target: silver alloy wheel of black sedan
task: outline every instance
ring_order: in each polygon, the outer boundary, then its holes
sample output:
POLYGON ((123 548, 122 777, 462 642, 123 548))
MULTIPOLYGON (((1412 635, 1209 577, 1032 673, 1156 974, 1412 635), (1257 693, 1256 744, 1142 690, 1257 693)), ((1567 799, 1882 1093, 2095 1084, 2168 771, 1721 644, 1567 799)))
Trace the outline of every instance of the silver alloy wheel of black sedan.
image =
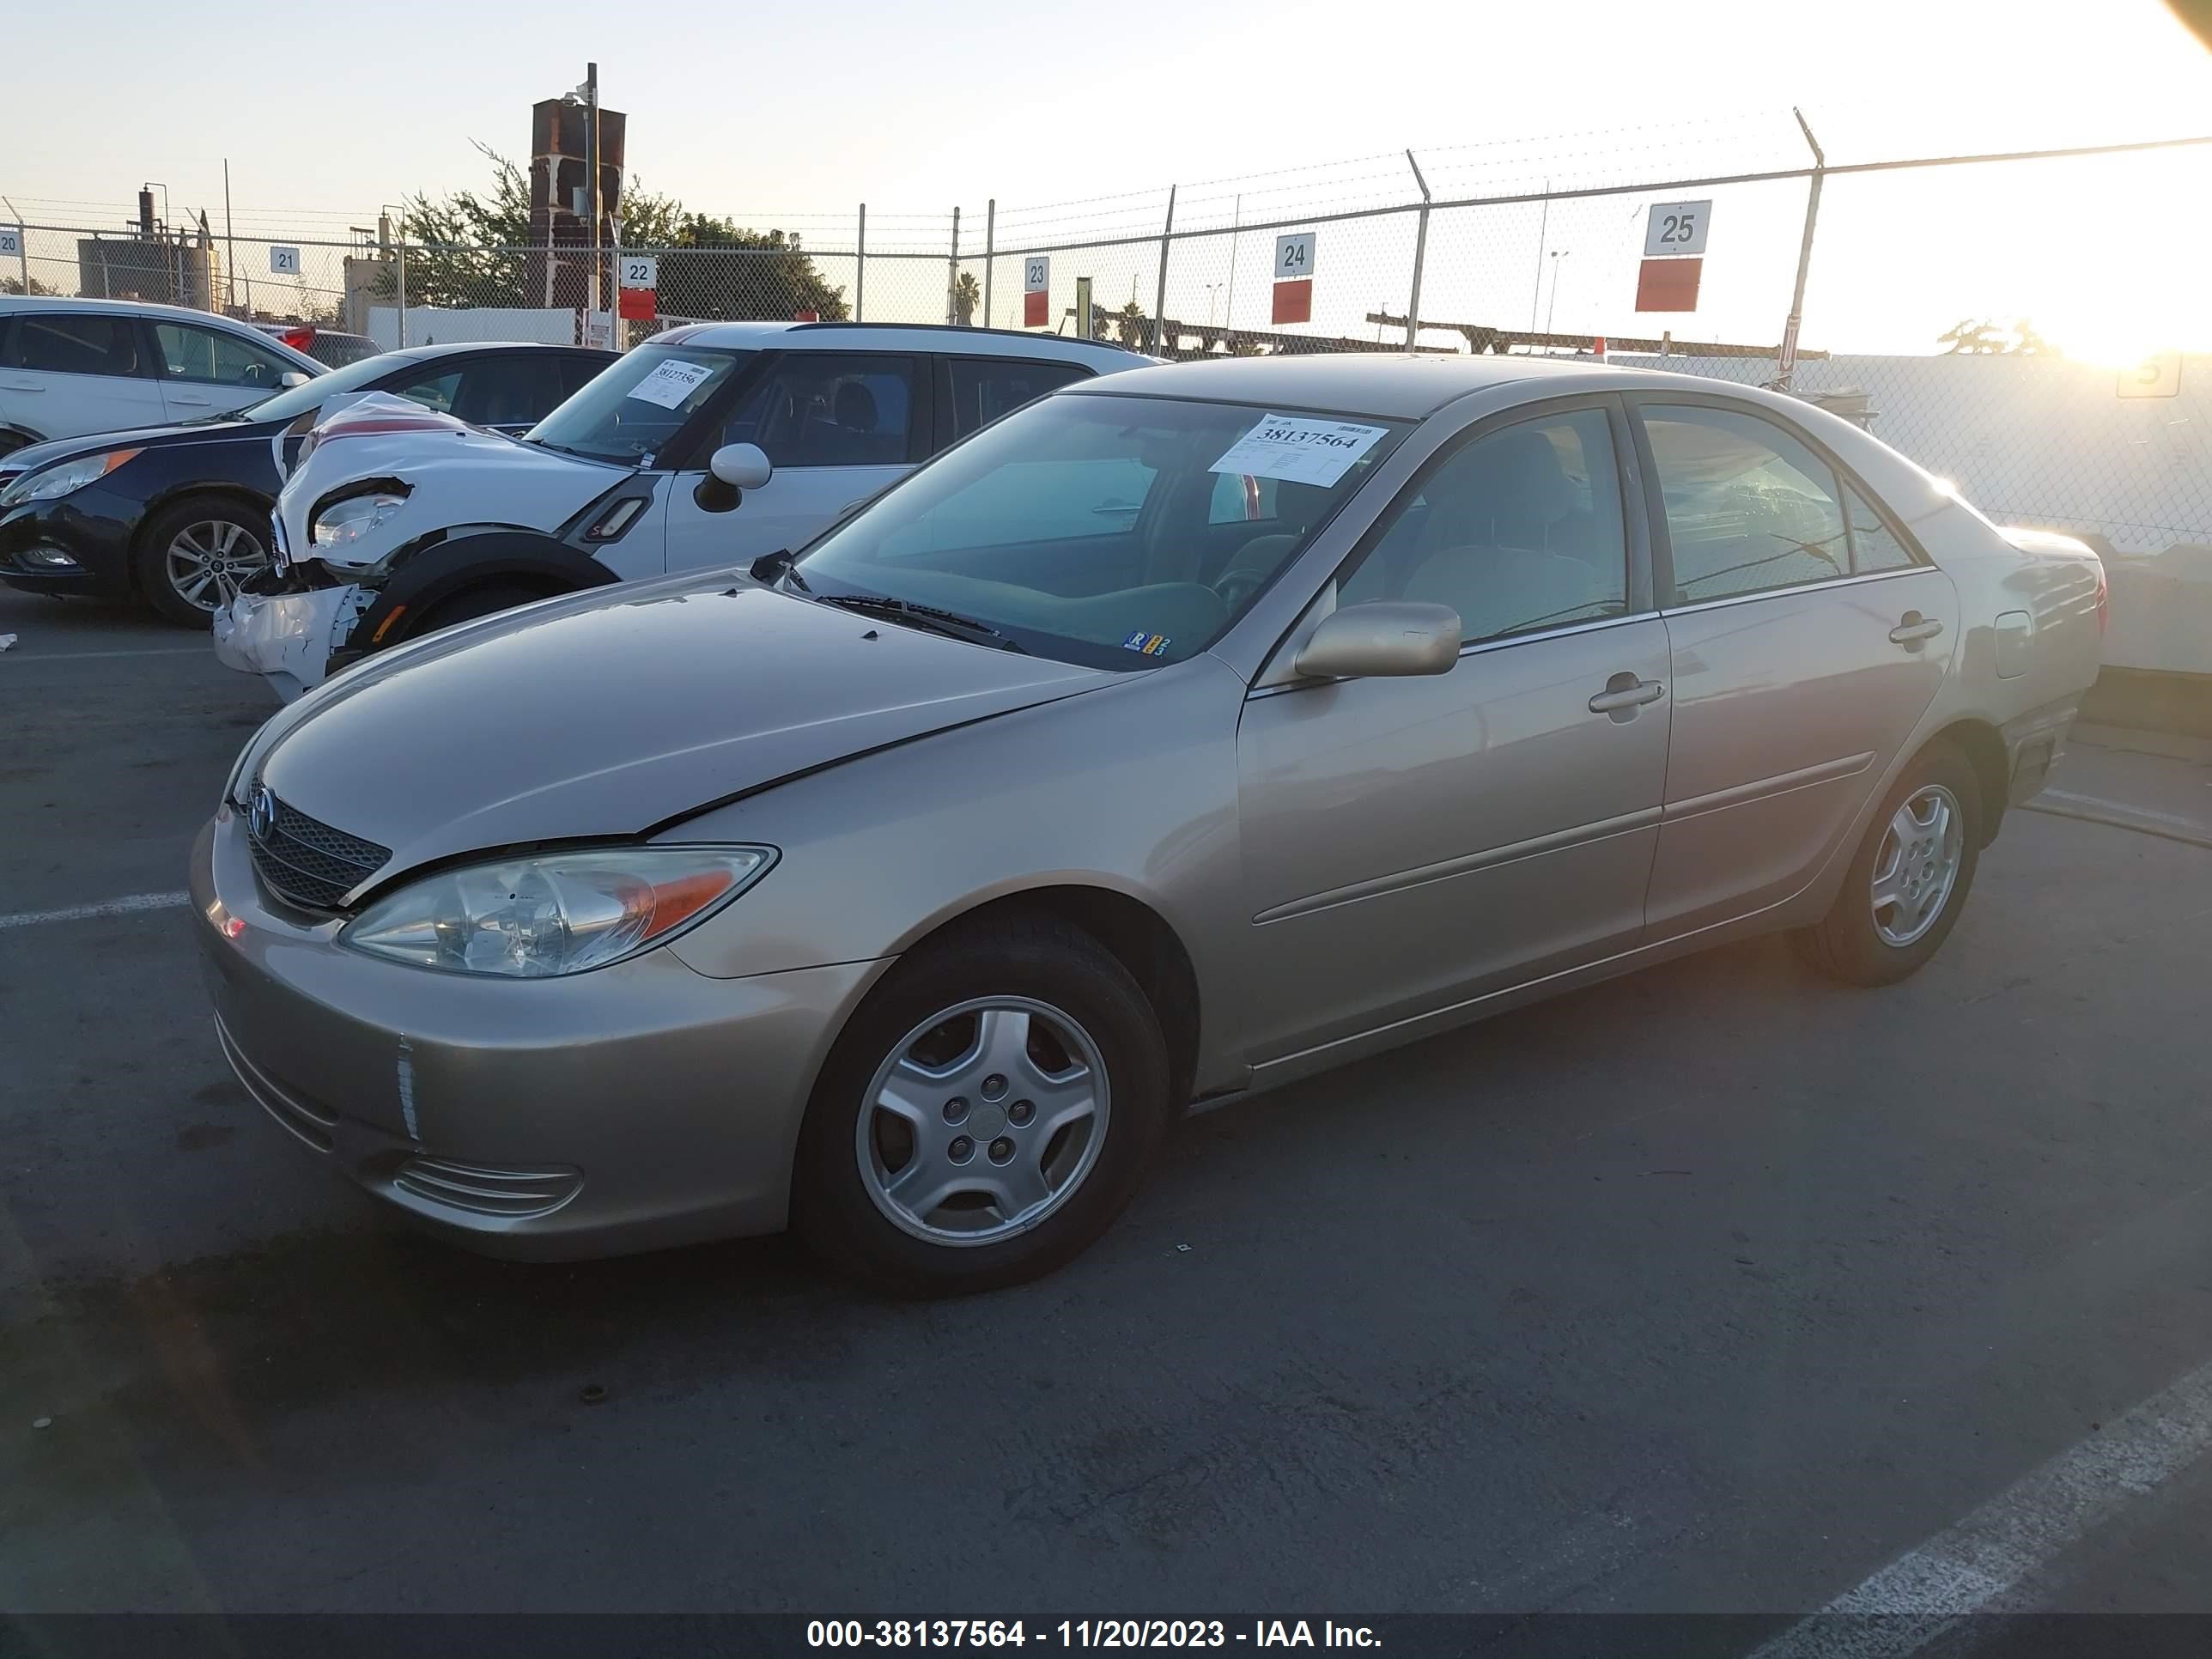
POLYGON ((179 600, 209 615, 236 597, 246 580, 268 567, 269 556, 264 541, 245 525, 227 520, 206 519, 185 526, 171 538, 162 560, 164 577, 179 600))

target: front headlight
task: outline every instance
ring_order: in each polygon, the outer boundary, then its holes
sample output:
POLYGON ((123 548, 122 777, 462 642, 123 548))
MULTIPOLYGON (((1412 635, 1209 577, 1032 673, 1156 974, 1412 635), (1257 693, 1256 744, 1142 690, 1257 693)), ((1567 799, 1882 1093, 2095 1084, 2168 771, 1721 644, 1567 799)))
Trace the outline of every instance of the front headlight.
POLYGON ((14 506, 21 502, 59 498, 89 485, 136 458, 141 452, 137 447, 109 451, 47 465, 22 475, 0 493, 0 507, 14 506))
POLYGON ((430 876, 378 901, 338 933, 341 945, 387 959, 442 971, 520 978, 568 975, 599 968, 659 945, 728 903, 767 871, 776 854, 766 847, 657 847, 538 855, 470 866, 430 876))
POLYGON ((320 548, 340 548, 356 542, 387 520, 406 503, 405 493, 383 489, 374 492, 350 496, 325 506, 316 516, 309 531, 313 544, 320 548))

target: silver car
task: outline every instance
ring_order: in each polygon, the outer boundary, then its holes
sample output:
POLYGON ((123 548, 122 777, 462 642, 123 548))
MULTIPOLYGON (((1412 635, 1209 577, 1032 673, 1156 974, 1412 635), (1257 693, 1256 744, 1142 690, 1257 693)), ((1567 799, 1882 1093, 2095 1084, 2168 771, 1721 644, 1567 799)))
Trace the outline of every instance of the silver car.
POLYGON ((1004 1285, 1065 1263, 1109 1224, 1184 1106, 1249 1094, 1543 996, 1746 934, 1790 929, 1821 969, 1859 986, 1910 975, 1953 927, 2005 809, 2042 786, 2096 669, 2106 592, 2098 560, 2064 538, 2002 531, 1863 430, 1790 398, 1658 374, 1504 357, 1269 359, 1147 368, 1060 390, 950 450, 798 556, 547 601, 377 656, 283 710, 246 747, 191 870, 222 1045, 252 1096, 300 1142, 392 1205, 485 1249, 538 1258, 616 1252, 795 1225, 823 1252, 884 1285, 933 1292, 1004 1285))

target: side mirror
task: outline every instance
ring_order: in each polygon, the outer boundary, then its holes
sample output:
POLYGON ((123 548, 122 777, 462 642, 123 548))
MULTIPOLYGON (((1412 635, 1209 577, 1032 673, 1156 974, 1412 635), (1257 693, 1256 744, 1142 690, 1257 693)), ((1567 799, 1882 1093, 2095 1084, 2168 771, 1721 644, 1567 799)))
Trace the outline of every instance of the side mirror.
POLYGON ((1453 608, 1441 605, 1397 601, 1373 601, 1340 608, 1318 624, 1296 657, 1294 667, 1303 677, 1348 678, 1436 675, 1449 672, 1457 662, 1462 632, 1461 618, 1453 608))
POLYGON ((310 377, 301 370, 287 370, 279 376, 279 387, 287 390, 308 384, 310 377))
POLYGON ((726 445, 716 450, 710 459, 709 471, 715 479, 740 490, 760 488, 769 481, 774 471, 769 459, 760 447, 749 442, 726 445))

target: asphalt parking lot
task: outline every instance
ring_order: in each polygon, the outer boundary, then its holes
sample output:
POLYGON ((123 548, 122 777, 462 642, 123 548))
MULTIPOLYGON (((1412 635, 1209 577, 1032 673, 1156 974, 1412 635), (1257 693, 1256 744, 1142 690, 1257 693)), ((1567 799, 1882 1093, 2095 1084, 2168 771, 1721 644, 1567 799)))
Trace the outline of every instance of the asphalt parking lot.
MULTIPOLYGON (((886 1304, 826 1278, 781 1239, 572 1267, 499 1265, 410 1237, 304 1159, 229 1079, 206 1018, 179 890, 188 843, 268 699, 191 638, 121 612, 0 596, 0 1609, 215 1611, 715 1609, 1021 1617, 1572 1611, 1735 1613, 1711 1645, 1746 1652, 1859 1585, 1879 1601, 1929 1561, 1974 1560, 2008 1607, 2212 1610, 2199 1551, 2212 1510, 2212 1171, 2205 983, 2212 852, 2185 839, 2044 814, 2009 818, 1955 934, 1923 976, 1886 992, 1839 991, 1764 940, 1658 969, 1189 1121, 1129 1214, 1086 1258, 1042 1284, 951 1304, 886 1304), (2116 1444, 2126 1490, 2081 1498, 2116 1444)), ((2143 810, 2185 817, 2201 779, 2166 763, 2143 810)), ((2106 763, 2097 788, 2124 792, 2141 767, 2106 763)))

